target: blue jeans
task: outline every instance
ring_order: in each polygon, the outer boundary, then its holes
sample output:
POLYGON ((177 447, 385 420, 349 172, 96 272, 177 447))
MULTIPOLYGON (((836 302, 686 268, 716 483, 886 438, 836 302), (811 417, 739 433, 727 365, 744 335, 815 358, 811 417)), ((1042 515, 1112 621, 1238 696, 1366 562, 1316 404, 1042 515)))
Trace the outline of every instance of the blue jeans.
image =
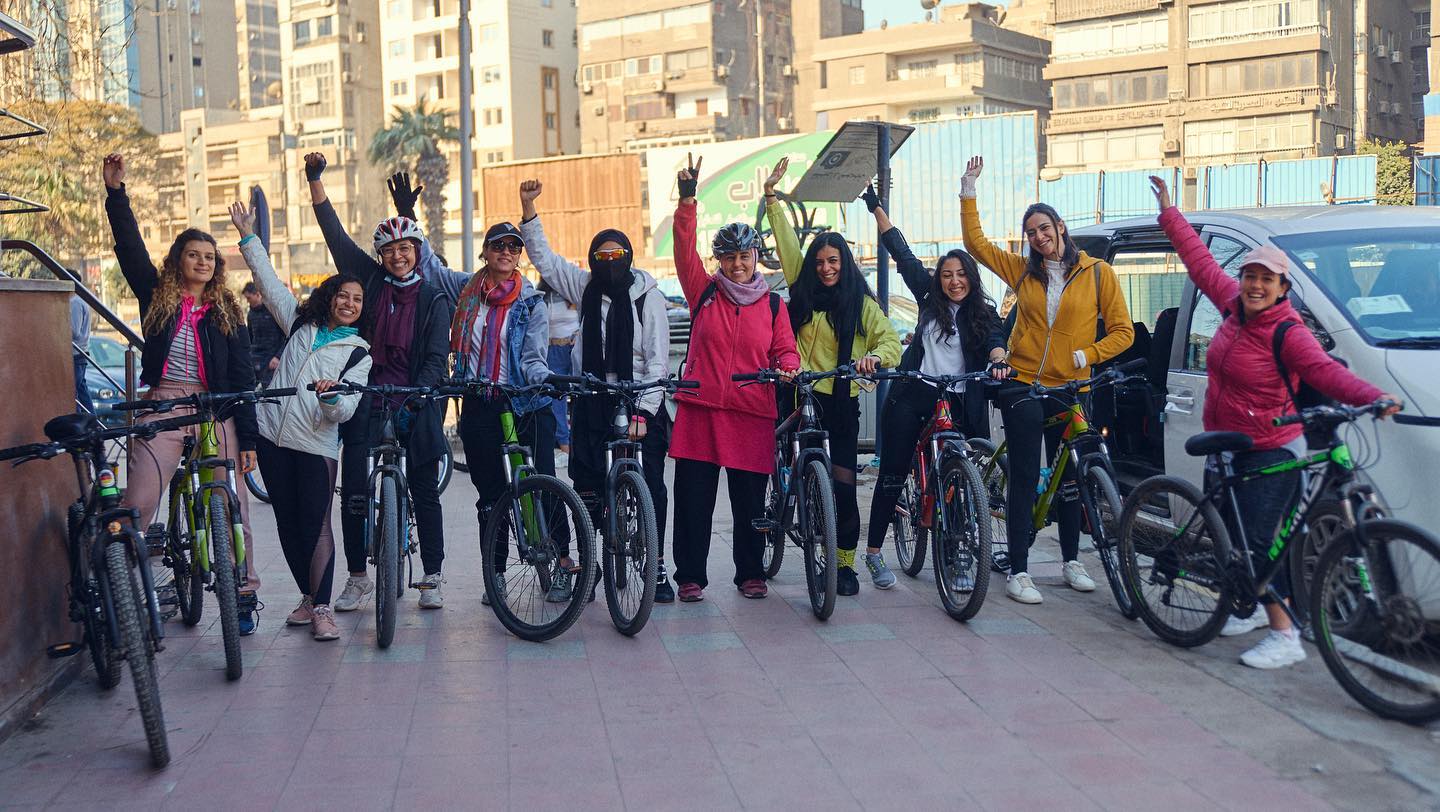
MULTIPOLYGON (((548 347, 547 364, 552 374, 572 375, 572 355, 573 345, 559 345, 552 344, 548 347)), ((571 429, 567 411, 567 402, 556 398, 550 406, 556 420, 555 439, 558 444, 567 447, 571 445, 571 429)))
POLYGON ((81 413, 94 414, 95 407, 90 396, 86 374, 88 362, 84 355, 73 354, 73 363, 75 390, 75 399, 77 403, 77 411, 81 413))

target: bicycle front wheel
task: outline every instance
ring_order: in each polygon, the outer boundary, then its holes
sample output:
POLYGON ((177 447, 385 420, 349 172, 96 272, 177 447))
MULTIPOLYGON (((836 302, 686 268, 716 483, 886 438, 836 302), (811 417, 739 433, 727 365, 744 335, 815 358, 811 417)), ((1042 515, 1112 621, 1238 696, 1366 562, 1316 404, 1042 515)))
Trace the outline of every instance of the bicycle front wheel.
POLYGON ((128 545, 122 540, 110 540, 105 552, 106 567, 120 638, 118 642, 129 665, 153 767, 163 768, 171 761, 158 686, 159 681, 154 659, 154 651, 147 624, 143 621, 140 608, 144 602, 128 553, 128 545))
POLYGON ((954 619, 964 621, 974 616, 982 606, 988 590, 993 540, 990 518, 987 511, 988 498, 979 473, 969 459, 953 455, 944 461, 939 484, 939 509, 933 549, 933 564, 937 589, 945 611, 954 619))
POLYGON ((1355 700, 1382 717, 1420 725, 1440 718, 1440 543, 1423 530, 1399 520, 1383 519, 1363 523, 1368 543, 1363 549, 1354 533, 1334 539, 1326 547, 1316 567, 1310 603, 1316 644, 1330 673, 1355 700))
POLYGON ((1134 601, 1126 589, 1121 575, 1118 536, 1119 521, 1123 508, 1114 480, 1106 469, 1099 465, 1092 465, 1085 470, 1080 493, 1086 526, 1120 612, 1125 618, 1133 620, 1139 616, 1134 601))
POLYGON ((892 521, 892 530, 898 563, 905 574, 915 578, 923 568, 930 532, 928 525, 933 518, 922 516, 923 502, 912 473, 907 479, 902 489, 892 521))
POLYGON ((994 542, 991 565, 992 571, 1003 574, 1009 571, 1007 512, 1008 470, 1008 454, 998 453, 996 446, 987 440, 975 438, 967 441, 980 455, 974 464, 980 473, 988 504, 988 514, 991 525, 991 535, 994 542))
POLYGON ((765 519, 768 525, 762 548, 762 563, 766 580, 775 578, 779 573, 783 563, 785 548, 785 534, 780 525, 784 507, 783 498, 776 486, 776 479, 773 474, 768 480, 764 502, 766 509, 765 519))
POLYGON ((270 499, 262 474, 258 467, 244 475, 245 485, 250 494, 262 502, 269 503, 270 499))
POLYGON ((399 500, 396 477, 383 474, 380 479, 380 495, 374 530, 374 558, 376 570, 375 598, 374 602, 377 642, 379 648, 387 648, 392 644, 395 628, 400 576, 399 563, 400 530, 399 523, 399 500))
POLYGON ((636 470, 624 470, 617 479, 612 509, 615 537, 607 539, 602 550, 606 601, 613 624, 623 635, 632 636, 644 628, 653 609, 658 572, 658 533, 652 498, 644 479, 636 470))
POLYGON ((1158 637, 1177 646, 1192 647, 1206 643, 1218 634, 1232 607, 1232 588, 1223 563, 1228 557, 1231 544, 1219 514, 1191 483, 1175 477, 1155 476, 1140 483, 1125 502, 1119 526, 1121 569, 1124 588, 1134 597, 1139 616, 1158 637))
POLYGON ((838 573, 836 519, 833 488, 830 476, 825 467, 819 460, 812 459, 805 466, 802 478, 802 513, 798 519, 805 562, 807 587, 813 612, 818 619, 825 620, 833 613, 836 594, 838 573))
POLYGON ((236 564, 227 500, 219 490, 211 490, 209 498, 209 510, 210 544, 215 593, 220 615, 227 679, 232 681, 240 679, 244 675, 238 621, 238 570, 236 564))
POLYGON ((491 606, 500 622, 517 637, 534 642, 549 640, 563 633, 577 620, 588 599, 595 578, 594 533, 588 512, 574 490, 553 476, 535 474, 520 480, 518 498, 508 493, 497 501, 491 512, 482 544, 484 582, 491 606), (570 573, 559 568, 559 560, 569 555, 578 569, 570 573), (518 512, 520 527, 515 526, 518 512))
POLYGON ((1309 629, 1314 621, 1310 616, 1310 597, 1318 565, 1321 557, 1330 544, 1347 537, 1351 530, 1345 518, 1342 504, 1338 499, 1326 497, 1316 500, 1305 517, 1306 534, 1291 540, 1286 551, 1287 562, 1290 576, 1292 609, 1305 628, 1309 629))

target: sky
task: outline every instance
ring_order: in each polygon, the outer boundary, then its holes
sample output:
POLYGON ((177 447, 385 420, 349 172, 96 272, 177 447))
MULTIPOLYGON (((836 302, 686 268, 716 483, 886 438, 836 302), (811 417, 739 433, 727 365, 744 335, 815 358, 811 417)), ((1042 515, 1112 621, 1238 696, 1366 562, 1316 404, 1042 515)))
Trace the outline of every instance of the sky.
MULTIPOLYGON (((866 28, 878 28, 882 19, 887 20, 892 25, 923 21, 925 12, 918 0, 861 0, 864 11, 866 28)), ((963 4, 966 0, 944 0, 944 4, 963 4)), ((1003 0, 989 0, 992 4, 1004 6, 1003 0)))

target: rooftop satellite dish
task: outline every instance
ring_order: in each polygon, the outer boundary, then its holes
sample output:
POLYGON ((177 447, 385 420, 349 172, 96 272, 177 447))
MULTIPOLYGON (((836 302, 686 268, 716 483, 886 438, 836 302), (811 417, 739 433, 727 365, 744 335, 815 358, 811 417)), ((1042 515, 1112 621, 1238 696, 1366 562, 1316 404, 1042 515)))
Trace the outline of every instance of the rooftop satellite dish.
POLYGON ((920 4, 923 9, 928 10, 934 9, 940 5, 941 0, 920 0, 920 4))
POLYGON ((888 20, 882 19, 880 25, 880 30, 886 30, 888 27, 888 20))

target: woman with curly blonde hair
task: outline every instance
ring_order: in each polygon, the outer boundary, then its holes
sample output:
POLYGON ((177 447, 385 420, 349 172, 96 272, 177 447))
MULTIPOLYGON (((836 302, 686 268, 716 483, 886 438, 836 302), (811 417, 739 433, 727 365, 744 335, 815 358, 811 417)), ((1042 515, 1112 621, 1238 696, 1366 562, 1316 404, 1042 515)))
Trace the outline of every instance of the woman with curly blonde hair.
MULTIPOLYGON (((232 392, 254 389, 256 380, 250 363, 249 338, 237 296, 225 285, 225 263, 212 236, 195 228, 180 233, 157 271, 144 244, 124 185, 125 169, 123 156, 114 153, 104 159, 103 177, 107 188, 106 210, 115 240, 115 253, 123 275, 139 302, 145 343, 142 355, 140 381, 149 386, 148 399, 170 399, 200 392, 232 392)), ((179 432, 163 432, 149 440, 135 439, 129 454, 130 464, 125 504, 139 510, 144 526, 154 520, 167 479, 182 457, 185 434, 199 434, 198 426, 179 432)), ((258 431, 254 406, 245 406, 221 424, 220 454, 238 461, 241 474, 255 468, 258 431)), ((248 564, 248 581, 242 587, 241 634, 253 633, 255 624, 253 595, 260 585, 254 557, 246 488, 237 488, 248 564)))

